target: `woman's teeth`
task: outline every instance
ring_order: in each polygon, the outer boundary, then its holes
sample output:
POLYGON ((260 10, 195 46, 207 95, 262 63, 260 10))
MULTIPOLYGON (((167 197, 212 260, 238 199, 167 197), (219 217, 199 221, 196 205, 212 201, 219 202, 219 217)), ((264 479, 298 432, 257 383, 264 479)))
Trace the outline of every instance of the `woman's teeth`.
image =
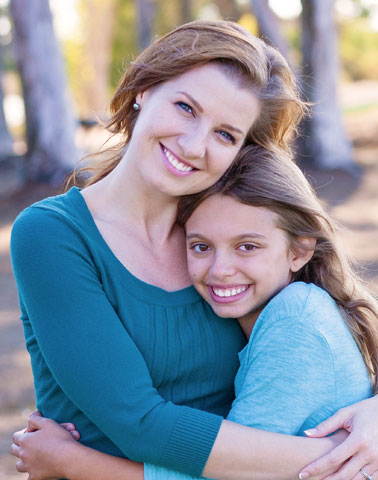
POLYGON ((223 289, 212 287, 214 294, 220 297, 229 297, 243 292, 248 289, 248 285, 244 285, 246 286, 241 286, 236 288, 228 289, 223 289))
POLYGON ((193 170, 193 168, 183 164, 183 163, 178 161, 166 148, 163 148, 164 153, 166 156, 171 165, 178 170, 182 172, 188 172, 193 170))

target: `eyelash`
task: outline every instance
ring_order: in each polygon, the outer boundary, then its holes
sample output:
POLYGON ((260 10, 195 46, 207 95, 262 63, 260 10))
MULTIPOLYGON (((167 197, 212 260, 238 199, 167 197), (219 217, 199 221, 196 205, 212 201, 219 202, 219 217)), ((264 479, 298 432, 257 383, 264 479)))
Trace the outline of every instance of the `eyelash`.
POLYGON ((192 107, 186 103, 181 101, 176 102, 176 104, 183 110, 188 113, 192 115, 196 114, 195 113, 192 107))
POLYGON ((243 244, 238 247, 238 249, 246 253, 252 252, 256 250, 258 247, 256 245, 249 243, 245 244, 243 244), (242 249, 242 247, 253 247, 249 249, 242 249))
POLYGON ((198 243, 190 246, 191 251, 192 250, 196 253, 204 253, 208 252, 210 248, 207 244, 202 243, 198 243), (197 247, 204 247, 207 249, 205 250, 198 250, 197 247))
POLYGON ((225 131, 219 131, 220 135, 226 139, 226 140, 231 142, 233 144, 237 143, 236 142, 235 138, 232 135, 225 131))
MULTIPOLYGON (((193 108, 188 104, 184 102, 180 101, 176 102, 176 103, 181 109, 187 113, 192 115, 195 116, 195 112, 193 108)), ((229 133, 226 131, 221 130, 219 133, 221 136, 234 145, 236 143, 236 139, 229 133)))

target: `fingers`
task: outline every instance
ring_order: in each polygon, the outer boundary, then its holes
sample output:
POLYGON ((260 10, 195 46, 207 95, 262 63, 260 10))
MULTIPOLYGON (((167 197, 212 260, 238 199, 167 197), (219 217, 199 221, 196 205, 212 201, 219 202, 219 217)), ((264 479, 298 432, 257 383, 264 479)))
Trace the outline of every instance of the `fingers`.
MULTIPOLYGON (((350 437, 346 440, 326 455, 318 459, 307 466, 303 469, 299 475, 299 479, 303 480, 310 477, 318 475, 320 476, 329 470, 334 471, 343 463, 355 453, 358 449, 352 442, 348 441, 350 437)), ((353 477, 349 477, 348 480, 351 478, 353 477)))
POLYGON ((45 418, 40 415, 31 415, 29 418, 26 431, 30 432, 34 431, 39 430, 49 421, 45 418))
POLYGON ((70 432, 72 436, 75 440, 79 440, 80 438, 80 434, 76 429, 74 424, 70 423, 61 423, 60 425, 70 432))
POLYGON ((320 423, 315 427, 311 429, 305 431, 306 436, 311 437, 323 437, 328 435, 334 432, 339 429, 343 428, 349 431, 349 422, 351 414, 347 408, 340 410, 335 414, 326 420, 320 423))
POLYGON ((20 446, 20 444, 22 437, 23 436, 25 431, 19 431, 14 433, 12 439, 14 444, 20 446))
POLYGON ((34 430, 30 423, 30 419, 37 417, 42 417, 42 413, 37 410, 35 411, 34 411, 30 414, 28 424, 27 423, 26 431, 31 432, 36 430, 35 428, 34 430))
POLYGON ((16 464, 16 469, 19 473, 23 473, 27 472, 26 468, 22 460, 18 460, 16 464))
POLYGON ((20 458, 21 452, 21 447, 14 443, 12 443, 10 449, 10 453, 14 456, 20 458))

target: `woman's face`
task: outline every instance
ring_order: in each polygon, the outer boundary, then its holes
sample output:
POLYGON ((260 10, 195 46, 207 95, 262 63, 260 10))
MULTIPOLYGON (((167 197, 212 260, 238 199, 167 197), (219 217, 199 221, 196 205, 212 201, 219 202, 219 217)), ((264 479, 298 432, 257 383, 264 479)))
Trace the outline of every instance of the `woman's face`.
POLYGON ((161 192, 173 196, 179 196, 203 190, 216 182, 230 165, 241 147, 250 128, 258 115, 260 106, 257 97, 249 90, 242 88, 220 68, 212 63, 193 69, 153 88, 137 96, 137 101, 141 107, 127 152, 128 157, 138 170, 144 182, 161 192))
POLYGON ((256 207, 243 204, 229 196, 213 195, 200 204, 186 223, 187 253, 189 273, 194 286, 220 317, 240 317, 252 312, 258 313, 270 299, 284 287, 290 283, 292 271, 298 270, 302 265, 302 259, 290 251, 285 232, 276 226, 277 215, 264 207, 256 207))

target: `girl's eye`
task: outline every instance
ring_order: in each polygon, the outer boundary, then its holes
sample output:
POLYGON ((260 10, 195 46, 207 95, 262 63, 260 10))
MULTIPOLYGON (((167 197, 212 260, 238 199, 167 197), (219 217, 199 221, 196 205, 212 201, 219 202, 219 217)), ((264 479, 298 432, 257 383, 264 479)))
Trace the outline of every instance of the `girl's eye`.
POLYGON ((220 134, 224 139, 233 144, 237 143, 236 142, 235 138, 232 135, 225 131, 219 131, 220 134))
POLYGON ((184 102, 180 101, 175 103, 181 108, 181 109, 190 114, 194 114, 194 112, 191 106, 184 102))
POLYGON ((249 244, 244 244, 239 246, 238 249, 244 252, 251 252, 257 249, 257 246, 253 244, 251 244, 247 243, 249 244))
POLYGON ((194 252, 199 253, 203 253, 208 251, 209 250, 209 246, 203 243, 198 243, 200 244, 196 244, 190 247, 194 252))

